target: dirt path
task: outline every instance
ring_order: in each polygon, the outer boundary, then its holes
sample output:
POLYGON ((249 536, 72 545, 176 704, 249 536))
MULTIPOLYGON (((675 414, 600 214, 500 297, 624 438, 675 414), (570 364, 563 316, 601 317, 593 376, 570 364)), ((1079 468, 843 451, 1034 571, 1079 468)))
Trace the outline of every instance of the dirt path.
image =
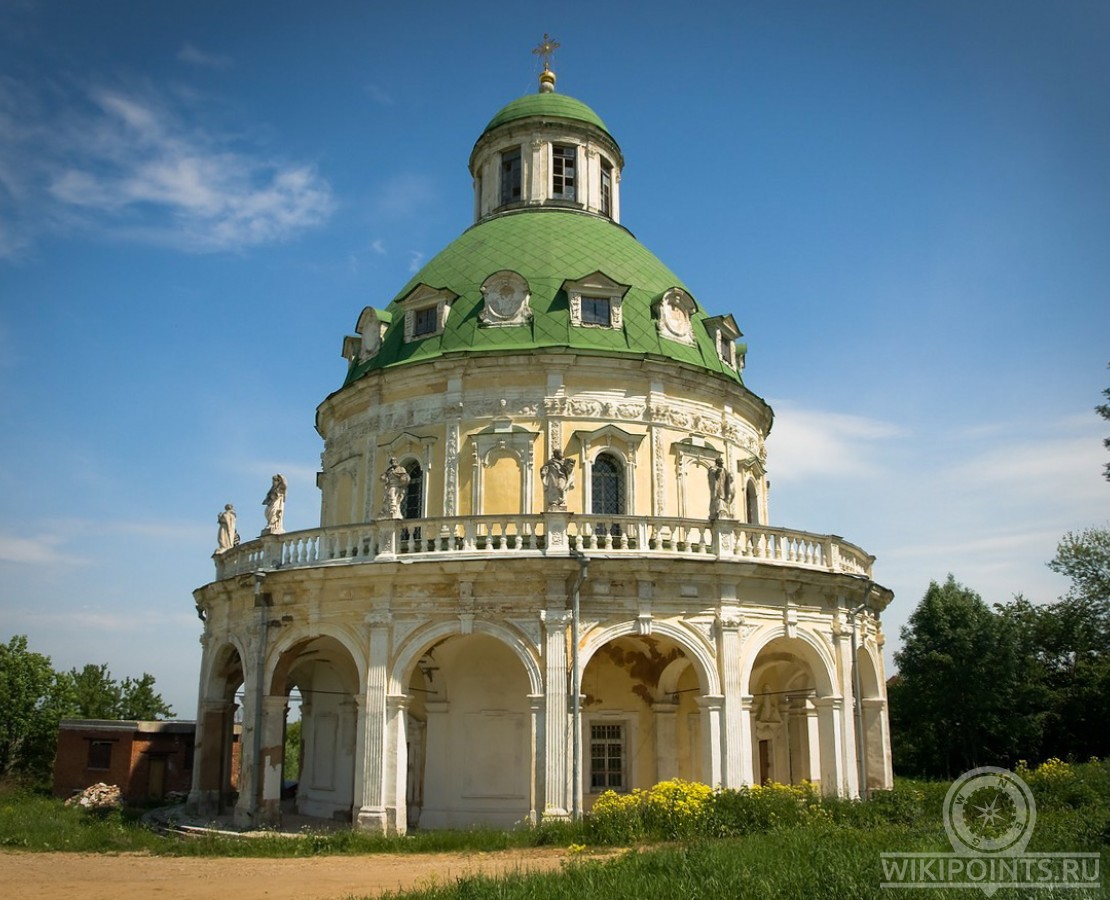
POLYGON ((452 883, 461 875, 481 873, 496 874, 520 870, 553 871, 571 855, 561 847, 484 853, 458 853, 399 855, 336 856, 301 859, 181 858, 125 854, 115 855, 0 852, 0 896, 14 900, 185 900, 295 900, 337 900, 348 897, 376 896, 385 891, 452 883))

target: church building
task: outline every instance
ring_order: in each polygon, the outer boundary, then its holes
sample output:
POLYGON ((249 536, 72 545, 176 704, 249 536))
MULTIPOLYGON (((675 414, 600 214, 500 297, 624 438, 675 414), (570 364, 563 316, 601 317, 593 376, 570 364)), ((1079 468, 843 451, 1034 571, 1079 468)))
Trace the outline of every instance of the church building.
POLYGON ((813 783, 826 794, 852 797, 893 785, 880 618, 893 594, 872 580, 873 557, 840 537, 773 525, 768 500, 770 406, 745 386, 742 332, 719 298, 701 296, 635 238, 621 222, 622 149, 596 111, 555 89, 555 74, 545 65, 538 92, 510 102, 489 119, 470 152, 474 223, 393 295, 352 314, 355 334, 343 339, 347 378, 316 410, 316 427, 323 440, 320 527, 292 533, 281 528, 285 480, 275 475, 264 534, 239 544, 231 521, 215 555, 215 580, 194 592, 204 627, 191 807, 200 814, 232 813, 240 826, 276 825, 281 818, 284 738, 291 691, 302 695, 303 747, 295 811, 383 832, 515 823, 581 816, 604 790, 627 791, 676 777, 732 788, 764 782, 813 783))

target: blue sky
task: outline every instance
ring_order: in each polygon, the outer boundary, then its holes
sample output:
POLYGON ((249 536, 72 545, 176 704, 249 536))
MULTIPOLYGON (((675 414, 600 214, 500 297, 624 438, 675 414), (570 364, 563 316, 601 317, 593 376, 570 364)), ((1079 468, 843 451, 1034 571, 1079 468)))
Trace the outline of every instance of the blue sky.
POLYGON ((239 2, 0 3, 0 641, 20 632, 60 667, 107 661, 116 677, 150 671, 180 716, 193 716, 199 651, 191 590, 211 579, 217 511, 233 501, 244 538, 262 529, 262 499, 276 470, 289 477, 288 529, 318 525, 316 405, 343 381, 342 341, 365 304, 383 306, 416 268, 470 224, 469 150, 486 122, 505 103, 536 88, 537 59, 530 52, 547 30, 562 44, 554 62, 559 88, 600 113, 626 153, 621 220, 716 313, 732 312, 750 344, 745 380, 778 414, 768 446, 773 524, 843 535, 878 556, 875 576, 899 595, 885 619, 890 645, 930 581, 950 572, 994 603, 1019 593, 1050 602, 1067 586, 1044 567, 1063 532, 1108 522, 1110 487, 1101 477, 1107 425, 1092 412, 1110 378, 1110 6, 1100 2, 962 2, 563 3, 554 5, 239 2))

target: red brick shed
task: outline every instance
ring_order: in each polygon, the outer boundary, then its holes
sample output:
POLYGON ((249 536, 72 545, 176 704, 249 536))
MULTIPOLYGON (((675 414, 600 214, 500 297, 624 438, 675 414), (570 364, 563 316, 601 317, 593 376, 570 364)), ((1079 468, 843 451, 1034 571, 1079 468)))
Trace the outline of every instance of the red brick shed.
POLYGON ((162 799, 171 791, 187 792, 191 785, 194 754, 195 722, 180 720, 152 721, 132 721, 67 719, 60 722, 58 748, 54 769, 54 794, 59 797, 67 797, 95 783, 101 782, 119 786, 125 802, 140 803, 162 799))

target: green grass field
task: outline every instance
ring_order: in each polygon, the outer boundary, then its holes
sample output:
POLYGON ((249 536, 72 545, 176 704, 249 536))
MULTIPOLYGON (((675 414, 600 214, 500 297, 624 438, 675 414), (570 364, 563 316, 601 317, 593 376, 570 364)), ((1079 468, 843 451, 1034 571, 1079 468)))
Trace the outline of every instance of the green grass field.
MULTIPOLYGON (((11 786, 0 789, 0 848, 31 851, 134 852, 181 856, 258 856, 275 857, 386 852, 491 851, 513 847, 556 846, 572 848, 577 857, 560 872, 492 878, 474 877, 398 896, 428 900, 499 898, 669 898, 701 897, 848 898, 911 896, 966 898, 974 895, 965 889, 883 890, 883 852, 951 852, 940 814, 948 783, 900 781, 893 792, 878 794, 867 802, 822 799, 810 790, 780 786, 717 792, 679 782, 664 783, 649 791, 611 797, 583 822, 504 831, 481 830, 425 833, 387 839, 347 830, 248 839, 220 836, 186 839, 158 835, 140 826, 137 812, 86 813, 36 792, 11 786), (603 862, 589 858, 592 848, 635 847, 603 862)), ((1072 889, 1000 890, 993 897, 1080 898, 1110 895, 1110 762, 1075 765, 1050 762, 1032 771, 1020 770, 1036 798, 1037 820, 1028 852, 1099 852, 1103 889, 1097 892, 1072 889)))

